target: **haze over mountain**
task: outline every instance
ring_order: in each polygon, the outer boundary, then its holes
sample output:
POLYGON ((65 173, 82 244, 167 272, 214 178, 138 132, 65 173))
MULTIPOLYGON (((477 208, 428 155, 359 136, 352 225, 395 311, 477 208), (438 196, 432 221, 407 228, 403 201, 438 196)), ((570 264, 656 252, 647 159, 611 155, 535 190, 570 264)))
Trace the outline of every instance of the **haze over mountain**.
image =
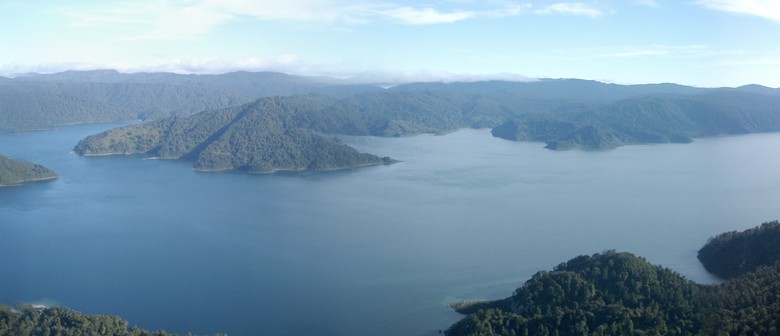
POLYGON ((150 120, 171 116, 190 115, 204 110, 238 105, 268 96, 303 94, 315 92, 338 97, 358 92, 380 90, 373 86, 344 83, 335 79, 292 76, 279 73, 257 73, 239 72, 220 75, 183 75, 168 73, 147 73, 125 74, 112 70, 70 71, 48 75, 32 74, 12 79, 0 80, 0 129, 13 130, 44 129, 72 123, 150 120))
MULTIPOLYGON (((286 144, 297 143, 295 152, 315 153, 313 149, 302 149, 325 138, 315 134, 402 136, 426 133, 441 134, 463 128, 492 128, 492 135, 510 140, 545 142, 548 149, 561 150, 574 148, 605 149, 629 144, 687 142, 698 137, 780 131, 780 90, 758 86, 712 89, 697 88, 672 84, 622 85, 572 79, 525 82, 410 83, 386 89, 370 86, 341 85, 335 80, 271 74, 234 73, 216 76, 186 76, 170 74, 142 74, 124 75, 109 71, 35 76, 17 80, 27 91, 37 88, 26 84, 44 85, 39 99, 19 100, 17 111, 31 109, 23 103, 49 103, 46 113, 76 122, 125 120, 132 118, 151 120, 167 116, 185 117, 206 106, 217 107, 247 100, 252 96, 286 93, 287 98, 260 101, 232 109, 209 110, 191 118, 164 119, 145 126, 133 126, 87 139, 76 146, 77 152, 90 155, 136 154, 196 160, 195 167, 202 170, 242 169, 252 171, 273 171, 279 169, 304 169, 317 167, 312 157, 288 166, 288 159, 275 159, 276 163, 267 162, 274 155, 264 139, 279 137, 286 144), (237 121, 255 113, 271 120, 255 120, 251 129, 237 121), (69 92, 68 99, 45 94, 50 83, 63 92, 69 92), (119 94, 122 108, 104 109, 102 104, 109 104, 113 93, 119 94), (241 134, 241 140, 221 141, 217 140, 226 135, 241 134), (90 106, 85 113, 73 113, 73 105, 90 106), (295 95, 306 90, 322 93, 317 95, 295 95), (218 145, 223 158, 212 158, 218 145), (61 100, 59 106, 42 97, 61 100), (248 129, 239 133, 228 131, 236 128, 248 129)), ((349 159, 341 163, 330 161, 320 168, 348 167, 378 161, 373 158, 368 161, 349 159)), ((34 119, 17 117, 30 123, 34 119)))
POLYGON ((776 87, 780 86, 776 32, 780 7, 775 1, 735 0, 662 1, 656 0, 600 1, 436 1, 423 3, 406 0, 387 2, 324 0, 315 2, 298 0, 279 2, 255 1, 162 1, 151 3, 142 1, 102 2, 75 0, 53 6, 48 2, 12 2, 2 7, 6 18, 0 25, 11 33, 0 55, 0 75, 112 68, 127 72, 165 72, 211 74, 238 71, 273 71, 301 75, 346 78, 382 75, 407 81, 447 80, 453 76, 500 79, 520 74, 536 78, 585 78, 632 84, 670 82, 707 87, 736 86, 753 83, 776 87))

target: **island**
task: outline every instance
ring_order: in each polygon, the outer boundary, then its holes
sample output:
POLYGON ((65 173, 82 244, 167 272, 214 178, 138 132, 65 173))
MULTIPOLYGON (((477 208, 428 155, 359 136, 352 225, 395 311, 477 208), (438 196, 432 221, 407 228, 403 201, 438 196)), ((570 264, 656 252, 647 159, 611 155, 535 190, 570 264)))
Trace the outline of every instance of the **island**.
POLYGON ((0 187, 23 184, 25 183, 55 179, 59 176, 56 173, 41 165, 32 163, 22 160, 12 158, 0 155, 0 187))
POLYGON ((538 272, 506 299, 482 302, 463 302, 452 305, 457 311, 468 315, 447 330, 446 335, 731 335, 777 335, 780 330, 780 277, 780 244, 766 244, 757 248, 745 249, 746 243, 776 239, 778 222, 770 222, 744 233, 730 233, 714 238, 702 249, 707 257, 703 260, 728 260, 737 248, 743 260, 762 260, 753 264, 753 268, 742 268, 725 283, 717 285, 700 285, 686 279, 677 273, 661 266, 651 264, 644 259, 631 254, 608 251, 588 256, 579 256, 559 265, 552 270, 538 272), (725 245, 730 248, 718 248, 725 245))

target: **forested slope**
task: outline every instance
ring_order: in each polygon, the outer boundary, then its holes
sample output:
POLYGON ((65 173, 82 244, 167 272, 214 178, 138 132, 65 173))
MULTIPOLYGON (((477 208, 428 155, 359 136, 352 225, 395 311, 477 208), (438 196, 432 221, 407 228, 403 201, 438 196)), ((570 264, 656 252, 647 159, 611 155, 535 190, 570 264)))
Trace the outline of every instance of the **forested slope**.
POLYGON ((626 253, 607 252, 588 256, 580 256, 560 265, 550 272, 543 271, 536 274, 519 288, 508 299, 472 305, 459 304, 459 311, 468 315, 446 331, 447 335, 776 335, 780 333, 780 262, 777 256, 778 244, 758 246, 752 249, 745 248, 749 241, 773 241, 778 222, 771 222, 743 233, 728 233, 713 239, 708 245, 719 240, 738 241, 741 257, 760 258, 772 255, 758 266, 721 285, 699 285, 685 279, 677 273, 659 266, 652 265, 645 260, 626 253))
POLYGON ((57 177, 56 173, 41 165, 28 162, 21 160, 15 159, 0 155, 0 186, 4 186, 18 184, 26 182, 42 180, 53 179, 57 177))
POLYGON ((698 258, 709 272, 724 278, 730 278, 754 271, 761 266, 772 266, 775 262, 780 261, 780 222, 773 221, 765 223, 758 227, 741 232, 734 231, 721 234, 710 239, 698 252, 698 258))
POLYGON ((138 120, 148 121, 171 116, 187 116, 204 110, 221 108, 243 104, 268 96, 305 94, 313 92, 341 97, 360 92, 381 90, 377 87, 366 85, 353 85, 333 79, 294 76, 278 73, 262 73, 238 72, 216 75, 183 75, 168 73, 151 73, 121 74, 112 70, 70 71, 50 75, 30 74, 12 79, 4 78, 0 83, 0 130, 30 130, 45 129, 72 123, 107 122, 138 120))
POLYGON ((316 133, 300 126, 306 123, 303 116, 314 110, 320 110, 332 100, 323 96, 298 96, 294 97, 269 97, 241 106, 217 110, 206 111, 193 116, 168 118, 141 125, 132 125, 91 136, 79 142, 74 149, 79 154, 92 155, 141 154, 147 156, 193 160, 195 169, 205 171, 236 170, 251 172, 272 172, 280 170, 331 170, 394 162, 390 159, 359 152, 334 138, 316 133))
POLYGON ((550 113, 530 113, 518 117, 493 129, 493 136, 520 141, 526 140, 546 142, 546 148, 558 150, 574 148, 612 148, 629 144, 650 143, 689 142, 694 138, 701 137, 780 131, 780 96, 730 91, 722 91, 691 95, 671 95, 638 97, 607 104, 576 104, 564 106, 550 113))
POLYGON ((14 311, 8 307, 0 305, 0 335, 17 336, 139 336, 165 336, 170 335, 163 331, 151 332, 134 327, 128 327, 128 322, 116 316, 104 315, 86 315, 66 308, 56 307, 46 308, 23 305, 17 307, 18 311, 14 311))

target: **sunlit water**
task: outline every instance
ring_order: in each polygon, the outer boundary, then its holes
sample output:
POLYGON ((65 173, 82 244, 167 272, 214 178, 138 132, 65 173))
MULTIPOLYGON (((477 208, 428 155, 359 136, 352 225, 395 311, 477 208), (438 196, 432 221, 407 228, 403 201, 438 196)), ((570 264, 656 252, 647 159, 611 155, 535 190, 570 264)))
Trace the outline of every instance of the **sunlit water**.
POLYGON ((538 143, 511 142, 491 137, 487 130, 463 130, 448 135, 399 138, 344 138, 347 142, 364 151, 404 161, 398 164, 327 173, 262 175, 195 173, 187 162, 118 157, 83 158, 70 152, 77 140, 116 125, 79 125, 51 131, 0 135, 0 153, 47 165, 62 176, 56 181, 0 189, 0 301, 64 305, 86 313, 117 314, 146 329, 201 333, 227 332, 231 335, 433 335, 460 318, 446 306, 461 299, 494 299, 508 296, 536 271, 548 269, 575 256, 611 249, 635 253, 699 282, 714 282, 696 260, 696 251, 715 233, 748 228, 779 217, 780 185, 780 134, 763 134, 698 140, 691 144, 631 146, 605 151, 548 151, 538 143))

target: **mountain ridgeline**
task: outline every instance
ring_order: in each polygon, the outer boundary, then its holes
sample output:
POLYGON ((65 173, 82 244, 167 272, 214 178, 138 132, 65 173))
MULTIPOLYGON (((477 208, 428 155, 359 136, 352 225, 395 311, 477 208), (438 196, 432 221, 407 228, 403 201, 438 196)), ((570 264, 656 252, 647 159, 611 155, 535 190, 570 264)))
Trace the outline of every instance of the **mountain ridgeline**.
POLYGON ((237 107, 206 111, 189 117, 171 117, 144 124, 127 126, 91 136, 79 142, 74 150, 81 155, 118 155, 137 154, 168 159, 184 159, 194 161, 194 169, 201 171, 213 171, 236 170, 257 173, 273 172, 281 170, 330 170, 389 163, 393 160, 359 152, 334 138, 317 133, 303 126, 308 111, 319 110, 332 99, 320 96, 298 96, 294 97, 271 97, 237 107))
POLYGON ((511 297, 497 301, 455 305, 458 311, 468 315, 448 330, 446 335, 724 335, 778 335, 780 329, 780 244, 765 244, 757 248, 746 248, 746 244, 758 241, 777 241, 778 222, 771 222, 742 233, 730 232, 712 239, 701 251, 711 250, 712 246, 732 245, 727 249, 719 249, 708 257, 719 260, 746 258, 753 261, 760 259, 751 270, 741 269, 738 275, 721 285, 698 285, 668 269, 651 264, 642 258, 626 253, 606 252, 589 256, 580 256, 558 266, 553 270, 539 272, 517 289, 511 297))
POLYGON ((68 71, 51 75, 31 74, 23 75, 13 79, 0 80, 0 130, 20 131, 46 129, 69 124, 142 120, 149 121, 172 116, 187 116, 205 110, 235 106, 251 102, 263 97, 280 95, 284 96, 313 93, 342 97, 361 92, 382 90, 376 86, 348 84, 335 79, 303 77, 269 72, 237 72, 219 75, 184 75, 168 73, 146 73, 122 74, 112 70, 96 70, 92 71, 68 71))
POLYGON ((241 106, 206 111, 190 117, 177 116, 111 131, 82 140, 75 148, 78 153, 86 155, 129 154, 194 160, 197 170, 242 170, 256 172, 311 169, 324 170, 391 162, 357 152, 322 135, 330 134, 385 136, 402 136, 426 133, 442 134, 462 128, 491 128, 494 136, 517 141, 543 141, 548 149, 561 150, 575 148, 600 149, 644 143, 690 142, 695 137, 780 131, 780 94, 762 94, 755 91, 774 93, 773 89, 699 89, 672 85, 622 86, 575 80, 554 80, 526 83, 493 82, 448 84, 406 85, 379 92, 363 92, 340 98, 321 94, 298 95, 285 97, 267 97, 241 106))
POLYGON ((0 186, 16 185, 28 182, 40 181, 54 179, 58 177, 56 173, 41 165, 32 163, 22 160, 12 158, 0 155, 0 186))
POLYGON ((778 96, 741 92, 723 91, 683 96, 674 95, 637 97, 606 104, 568 105, 549 113, 531 113, 520 116, 493 129, 492 134, 505 139, 539 141, 546 142, 546 148, 558 150, 577 148, 599 149, 616 147, 629 144, 662 143, 685 143, 699 137, 780 131, 780 108, 778 96))
POLYGON ((133 126, 84 139, 75 150, 86 155, 130 154, 194 160, 196 169, 263 171, 313 169, 333 169, 385 162, 369 155, 362 155, 324 135, 404 136, 425 133, 443 134, 462 128, 491 128, 493 136, 516 141, 540 141, 551 150, 584 149, 604 149, 633 144, 658 143, 684 143, 700 137, 780 131, 780 90, 753 85, 736 88, 704 89, 671 84, 621 85, 570 79, 521 82, 490 81, 469 83, 412 83, 385 89, 370 85, 357 85, 337 79, 292 76, 276 73, 255 73, 241 72, 218 75, 181 75, 161 73, 120 74, 114 71, 91 71, 41 75, 29 75, 0 81, 0 129, 24 130, 47 128, 69 123, 141 120, 149 122, 144 126, 133 126))

